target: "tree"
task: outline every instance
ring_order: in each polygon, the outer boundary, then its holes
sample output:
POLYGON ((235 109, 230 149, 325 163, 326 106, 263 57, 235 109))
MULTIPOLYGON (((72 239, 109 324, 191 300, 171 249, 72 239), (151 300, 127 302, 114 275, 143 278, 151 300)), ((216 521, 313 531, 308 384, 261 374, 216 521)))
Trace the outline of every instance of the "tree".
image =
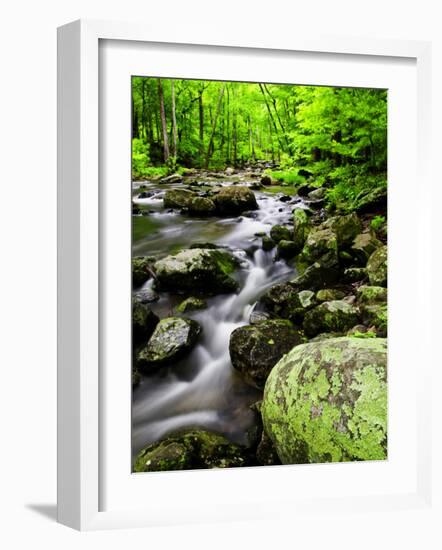
POLYGON ((169 147, 168 138, 166 117, 165 113, 164 96, 162 83, 160 78, 158 78, 158 91, 160 107, 160 113, 162 130, 163 140, 164 162, 167 162, 169 155, 169 147))

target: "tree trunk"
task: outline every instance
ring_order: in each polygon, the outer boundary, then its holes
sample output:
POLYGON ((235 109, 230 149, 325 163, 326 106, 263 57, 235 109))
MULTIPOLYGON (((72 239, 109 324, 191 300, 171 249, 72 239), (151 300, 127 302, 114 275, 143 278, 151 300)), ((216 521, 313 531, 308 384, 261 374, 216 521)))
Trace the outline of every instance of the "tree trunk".
POLYGON ((198 96, 199 118, 199 145, 201 160, 203 159, 204 153, 204 113, 203 94, 203 90, 200 90, 198 96))
POLYGON ((160 105, 160 113, 162 129, 163 140, 164 162, 167 162, 169 155, 169 147, 167 129, 167 125, 165 113, 163 89, 161 79, 158 79, 158 89, 160 105))
POLYGON ((171 84, 172 106, 172 133, 173 147, 173 151, 172 153, 175 158, 177 157, 177 131, 176 116, 176 112, 175 93, 174 80, 171 80, 171 84))
POLYGON ((224 92, 225 84, 223 84, 220 90, 218 100, 215 116, 214 115, 212 126, 210 138, 207 150, 205 162, 205 167, 207 170, 209 163, 212 152, 213 145, 216 128, 217 121, 221 108, 223 96, 224 92))

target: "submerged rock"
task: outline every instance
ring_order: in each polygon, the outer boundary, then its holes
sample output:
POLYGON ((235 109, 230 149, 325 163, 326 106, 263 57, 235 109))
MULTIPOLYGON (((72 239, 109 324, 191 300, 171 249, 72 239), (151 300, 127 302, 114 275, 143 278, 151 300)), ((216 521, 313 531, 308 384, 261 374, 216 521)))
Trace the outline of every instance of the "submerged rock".
POLYGON ((282 358, 272 371, 266 383, 261 410, 265 432, 269 435, 283 464, 353 461, 358 460, 382 460, 387 458, 387 346, 386 339, 342 337, 298 346, 282 358))
POLYGON ((233 367, 240 372, 248 383, 258 388, 262 389, 271 370, 281 357, 295 346, 305 341, 301 332, 294 327, 290 321, 284 320, 267 320, 255 325, 239 327, 232 332, 229 347, 230 355, 233 367))
POLYGON ((242 186, 229 186, 221 188, 219 192, 214 197, 217 208, 220 214, 225 215, 237 215, 249 210, 254 210, 259 208, 254 194, 248 187, 242 186))
POLYGON ((146 372, 161 366, 172 363, 186 355, 194 346, 201 331, 200 325, 194 320, 177 317, 169 317, 158 322, 153 333, 145 347, 140 351, 136 360, 136 365, 139 370, 146 372))
POLYGON ((220 293, 233 292, 237 287, 237 283, 231 276, 236 267, 236 259, 227 251, 216 249, 200 249, 196 248, 181 251, 175 255, 169 256, 155 263, 155 269, 157 278, 156 283, 160 289, 176 292, 194 293, 211 295, 220 293))
POLYGON ((250 462, 249 452, 243 447, 232 443, 224 437, 218 434, 198 429, 175 433, 170 435, 158 442, 153 443, 139 452, 134 462, 134 472, 141 472, 181 470, 235 467, 247 466, 250 462))
POLYGON ((136 300, 132 300, 132 333, 133 343, 136 344, 144 341, 145 342, 151 337, 159 321, 159 319, 155 313, 146 305, 141 303, 136 300))
POLYGON ((370 257, 367 263, 367 272, 369 280, 371 285, 376 286, 387 287, 387 275, 388 271, 387 266, 387 246, 384 245, 376 250, 370 257))
POLYGON ((170 189, 166 191, 163 199, 163 203, 165 208, 188 208, 193 199, 198 196, 194 192, 187 189, 170 189))
POLYGON ((358 323, 359 319, 359 312, 357 308, 342 300, 333 300, 335 301, 324 302, 306 313, 303 325, 305 333, 309 338, 323 332, 345 332, 358 323))

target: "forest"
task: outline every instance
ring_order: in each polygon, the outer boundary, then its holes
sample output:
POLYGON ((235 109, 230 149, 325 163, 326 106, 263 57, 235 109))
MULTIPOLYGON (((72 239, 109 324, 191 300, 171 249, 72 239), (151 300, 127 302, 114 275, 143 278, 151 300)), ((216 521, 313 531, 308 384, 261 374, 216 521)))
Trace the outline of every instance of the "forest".
POLYGON ((387 90, 132 77, 132 455, 134 472, 142 472, 375 460, 385 460, 388 455, 387 411, 388 253, 387 196, 387 90))

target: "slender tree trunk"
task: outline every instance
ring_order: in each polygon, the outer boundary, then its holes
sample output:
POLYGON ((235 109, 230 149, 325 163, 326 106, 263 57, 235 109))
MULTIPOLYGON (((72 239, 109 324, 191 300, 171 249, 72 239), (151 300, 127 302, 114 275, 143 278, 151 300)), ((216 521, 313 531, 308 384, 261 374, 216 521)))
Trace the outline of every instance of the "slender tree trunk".
POLYGON ((158 89, 160 105, 160 112, 162 129, 163 139, 164 162, 167 162, 169 155, 169 147, 167 129, 167 125, 165 113, 163 89, 161 79, 158 79, 158 89))
POLYGON ((282 144, 279 131, 274 118, 269 104, 267 100, 266 94, 262 85, 263 84, 259 84, 260 89, 263 96, 270 120, 272 124, 279 143, 281 149, 285 149, 284 148, 282 144))
POLYGON ((132 97, 132 138, 139 138, 138 115, 138 114, 132 97))
POLYGON ((200 156, 202 161, 204 154, 204 113, 203 94, 203 90, 200 90, 198 96, 199 118, 199 142, 200 156))
POLYGON ((209 164, 210 159, 212 152, 213 145, 216 128, 217 121, 221 108, 223 96, 224 92, 225 84, 223 84, 220 90, 218 100, 215 116, 214 115, 212 126, 210 138, 207 150, 205 161, 205 168, 207 168, 209 164))
POLYGON ((176 112, 175 89, 174 85, 174 81, 172 78, 171 83, 172 106, 172 133, 173 147, 173 151, 172 153, 175 158, 177 157, 177 133, 176 112))

